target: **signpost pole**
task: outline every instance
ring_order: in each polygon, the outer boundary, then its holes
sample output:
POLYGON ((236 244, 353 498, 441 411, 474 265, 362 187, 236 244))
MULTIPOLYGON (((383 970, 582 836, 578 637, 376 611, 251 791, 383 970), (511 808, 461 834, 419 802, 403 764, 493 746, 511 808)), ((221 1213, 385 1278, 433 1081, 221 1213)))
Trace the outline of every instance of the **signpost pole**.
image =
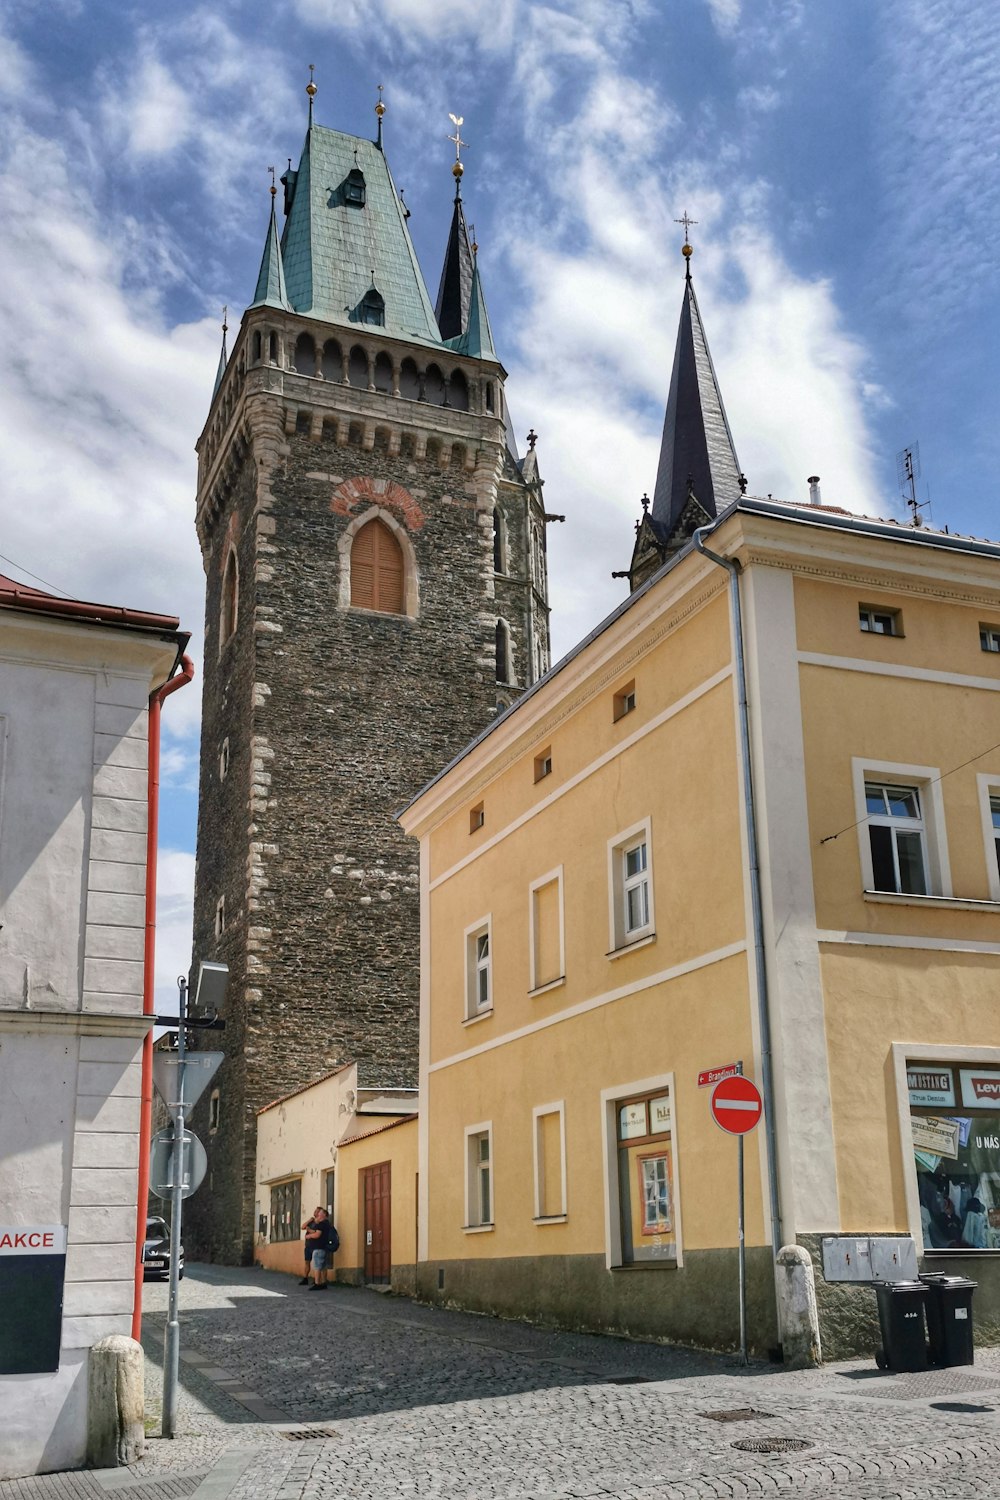
POLYGON ((179 997, 178 1055, 176 1101, 170 1101, 173 1127, 173 1179, 171 1185, 171 1206, 168 1314, 164 1345, 164 1365, 161 1434, 165 1438, 175 1438, 176 1429, 179 1359, 179 1321, 178 1312, 183 1192, 185 1180, 184 1093, 185 1015, 187 992, 187 981, 183 976, 178 979, 179 997))
POLYGON ((745 1220, 744 1142, 743 1134, 737 1135, 738 1166, 738 1236, 740 1361, 743 1366, 748 1364, 747 1341, 746 1298, 745 1220))

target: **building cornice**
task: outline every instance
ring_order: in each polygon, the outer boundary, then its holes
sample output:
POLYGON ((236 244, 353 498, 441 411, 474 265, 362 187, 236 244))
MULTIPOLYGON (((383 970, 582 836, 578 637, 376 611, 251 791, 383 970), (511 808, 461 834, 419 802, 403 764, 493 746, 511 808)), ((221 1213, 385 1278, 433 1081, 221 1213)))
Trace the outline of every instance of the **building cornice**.
POLYGON ((96 1035, 131 1038, 139 1043, 154 1026, 154 1017, 150 1015, 94 1011, 46 1010, 37 1008, 12 1010, 0 1008, 0 1031, 57 1033, 79 1035, 96 1035))

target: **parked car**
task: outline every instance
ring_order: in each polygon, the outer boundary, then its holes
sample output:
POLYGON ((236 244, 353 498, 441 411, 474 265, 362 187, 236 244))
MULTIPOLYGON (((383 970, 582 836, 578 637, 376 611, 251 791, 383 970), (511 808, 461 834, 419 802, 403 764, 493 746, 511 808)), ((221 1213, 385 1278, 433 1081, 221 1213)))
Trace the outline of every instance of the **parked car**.
MULTIPOLYGON (((143 1281, 167 1279, 169 1275, 170 1258, 169 1228, 164 1218, 152 1216, 147 1218, 145 1239, 143 1249, 143 1281)), ((179 1266, 179 1279, 184 1277, 184 1252, 182 1244, 180 1249, 179 1266)))

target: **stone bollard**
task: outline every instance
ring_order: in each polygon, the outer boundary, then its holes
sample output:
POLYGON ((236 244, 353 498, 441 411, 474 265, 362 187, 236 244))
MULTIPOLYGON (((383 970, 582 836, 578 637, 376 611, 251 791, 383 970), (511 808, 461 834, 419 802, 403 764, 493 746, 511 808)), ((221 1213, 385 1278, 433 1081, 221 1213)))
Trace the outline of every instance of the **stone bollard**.
POLYGON ((818 1367, 822 1362, 818 1314, 812 1258, 802 1246, 791 1245, 782 1247, 777 1257, 775 1270, 778 1310, 784 1365, 791 1369, 818 1367))
POLYGON ((125 1335, 110 1335, 92 1346, 89 1355, 87 1463, 92 1467, 107 1468, 129 1465, 140 1459, 144 1452, 144 1375, 143 1352, 139 1343, 125 1335))

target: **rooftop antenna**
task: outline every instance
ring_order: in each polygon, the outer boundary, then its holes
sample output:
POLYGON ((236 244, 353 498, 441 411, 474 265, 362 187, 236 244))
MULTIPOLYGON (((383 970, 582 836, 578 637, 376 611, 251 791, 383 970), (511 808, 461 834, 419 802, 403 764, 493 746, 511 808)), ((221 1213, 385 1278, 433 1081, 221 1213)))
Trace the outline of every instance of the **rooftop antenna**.
POLYGON ((919 527, 924 524, 920 512, 929 507, 930 501, 920 503, 917 498, 917 480, 921 474, 919 444, 915 442, 896 453, 896 457, 898 481, 901 495, 912 514, 912 526, 919 527))

